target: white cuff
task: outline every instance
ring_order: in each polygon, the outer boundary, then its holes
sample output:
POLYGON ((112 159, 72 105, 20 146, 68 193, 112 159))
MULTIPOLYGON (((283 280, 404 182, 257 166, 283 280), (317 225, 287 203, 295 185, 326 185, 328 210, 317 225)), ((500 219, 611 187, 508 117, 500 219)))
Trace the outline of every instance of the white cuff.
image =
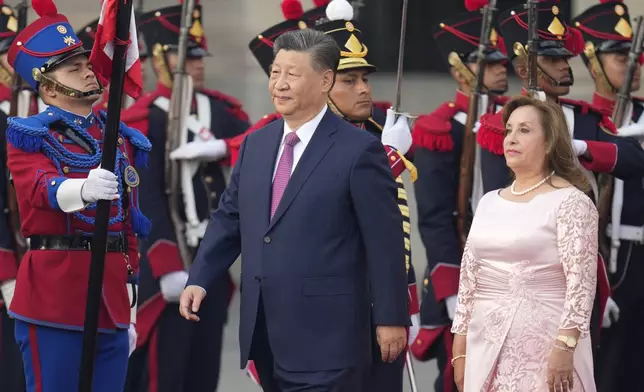
POLYGON ((66 179, 58 188, 56 195, 57 202, 61 210, 66 213, 71 213, 83 210, 86 206, 86 204, 83 200, 81 194, 82 187, 86 180, 87 179, 66 179))
MULTIPOLYGON (((126 284, 126 289, 128 293, 129 303, 131 307, 133 300, 134 296, 133 298, 132 286, 136 291, 138 295, 138 285, 126 284)), ((134 303, 134 305, 131 309, 130 320, 130 324, 136 324, 136 320, 138 305, 138 303, 134 303)))

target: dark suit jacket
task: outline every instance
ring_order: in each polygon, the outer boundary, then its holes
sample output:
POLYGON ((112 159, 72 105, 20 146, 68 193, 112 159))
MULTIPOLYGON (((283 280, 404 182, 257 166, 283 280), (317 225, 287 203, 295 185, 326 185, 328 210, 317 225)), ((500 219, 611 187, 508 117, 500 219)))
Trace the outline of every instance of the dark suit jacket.
POLYGON ((240 330, 241 368, 245 367, 249 355, 261 290, 269 339, 275 360, 283 368, 294 371, 320 371, 366 365, 371 361, 370 334, 372 317, 375 325, 406 326, 409 322, 402 218, 396 202, 397 189, 381 142, 368 133, 353 126, 327 110, 295 169, 273 219, 269 222, 272 176, 283 131, 284 120, 276 121, 249 135, 244 141, 228 187, 222 196, 218 209, 214 212, 191 269, 188 284, 207 287, 215 277, 225 273, 241 252, 242 259, 240 330))

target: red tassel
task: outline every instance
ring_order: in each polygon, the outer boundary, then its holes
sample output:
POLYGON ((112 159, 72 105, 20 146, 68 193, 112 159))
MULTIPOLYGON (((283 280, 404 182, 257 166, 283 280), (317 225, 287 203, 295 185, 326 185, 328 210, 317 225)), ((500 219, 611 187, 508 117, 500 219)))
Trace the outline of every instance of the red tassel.
POLYGON ((600 0, 601 5, 602 4, 612 2, 624 2, 621 0, 600 0))
POLYGON ((465 0, 465 8, 470 12, 479 10, 480 9, 489 4, 487 0, 465 0))
POLYGON ((284 18, 288 20, 297 20, 301 18, 304 13, 302 5, 299 0, 282 0, 281 7, 284 18))
POLYGON ((644 65, 644 54, 641 54, 639 58, 639 61, 640 65, 644 65))
POLYGON ((329 4, 330 2, 330 0, 313 0, 314 5, 316 8, 324 6, 329 4))
POLYGON ((37 14, 41 17, 50 16, 54 16, 58 14, 58 11, 56 6, 52 0, 32 0, 32 7, 37 14))
POLYGON ((502 111, 495 114, 486 114, 481 117, 479 130, 477 132, 477 143, 483 148, 497 155, 503 155, 504 153, 503 145, 504 133, 504 126, 502 122, 502 111))
POLYGON ((569 36, 565 43, 565 47, 570 51, 576 56, 582 53, 585 45, 583 37, 581 31, 575 28, 568 26, 567 29, 570 35, 569 36))

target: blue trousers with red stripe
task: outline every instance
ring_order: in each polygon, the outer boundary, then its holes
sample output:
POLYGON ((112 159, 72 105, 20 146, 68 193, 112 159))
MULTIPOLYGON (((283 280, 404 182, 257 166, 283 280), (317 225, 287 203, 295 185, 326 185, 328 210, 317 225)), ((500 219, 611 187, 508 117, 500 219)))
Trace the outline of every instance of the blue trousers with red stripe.
MULTIPOLYGON (((67 330, 36 325, 16 320, 15 327, 15 336, 22 354, 24 365, 27 388, 27 392, 72 392, 77 391, 82 349, 83 332, 67 330)), ((93 382, 93 392, 119 392, 123 390, 127 371, 129 342, 127 330, 120 330, 114 333, 99 333, 98 337, 93 382)))

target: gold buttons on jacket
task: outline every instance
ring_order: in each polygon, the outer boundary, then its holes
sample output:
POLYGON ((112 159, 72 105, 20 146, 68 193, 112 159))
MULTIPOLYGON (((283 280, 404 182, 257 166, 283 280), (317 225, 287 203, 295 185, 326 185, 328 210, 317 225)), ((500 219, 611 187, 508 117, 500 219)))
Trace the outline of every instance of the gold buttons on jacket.
POLYGON ((62 170, 64 174, 68 174, 70 170, 69 167, 65 166, 62 170))

